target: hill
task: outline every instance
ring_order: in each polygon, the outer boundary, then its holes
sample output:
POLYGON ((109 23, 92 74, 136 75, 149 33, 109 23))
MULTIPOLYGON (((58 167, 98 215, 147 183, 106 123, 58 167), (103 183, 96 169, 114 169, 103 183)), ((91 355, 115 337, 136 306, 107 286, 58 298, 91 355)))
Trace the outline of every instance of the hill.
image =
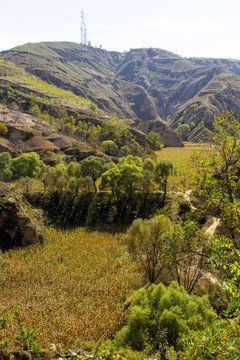
POLYGON ((100 109, 109 113, 115 113, 118 117, 131 119, 138 118, 144 121, 158 119, 162 120, 176 131, 179 124, 188 124, 192 129, 188 140, 198 140, 206 138, 206 130, 210 130, 214 117, 224 110, 232 110, 236 113, 240 113, 240 104, 239 100, 240 90, 240 61, 228 59, 183 58, 166 50, 152 48, 148 49, 132 49, 126 53, 110 52, 105 50, 67 42, 45 42, 36 44, 26 44, 1 53, 1 57, 12 62, 44 80, 59 87, 69 90, 90 100, 97 105, 100 109))

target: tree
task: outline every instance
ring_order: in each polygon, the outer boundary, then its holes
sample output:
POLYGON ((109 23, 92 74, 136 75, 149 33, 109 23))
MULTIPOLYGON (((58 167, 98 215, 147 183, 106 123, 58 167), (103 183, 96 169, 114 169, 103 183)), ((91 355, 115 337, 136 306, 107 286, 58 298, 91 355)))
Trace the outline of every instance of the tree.
POLYGON ((54 189, 58 192, 61 193, 63 188, 66 186, 67 180, 67 170, 65 166, 66 165, 59 163, 61 164, 58 164, 53 167, 48 167, 43 175, 43 179, 44 187, 50 187, 54 189))
POLYGON ((0 154, 0 171, 2 171, 6 166, 10 164, 11 160, 11 155, 7 152, 3 152, 1 153, 0 154))
POLYGON ((27 177, 36 177, 40 168, 42 165, 42 161, 40 160, 40 156, 34 152, 30 152, 30 153, 23 154, 20 156, 12 160, 11 163, 10 167, 13 174, 14 178, 27 177))
POLYGON ((177 223, 173 225, 173 230, 168 242, 165 246, 163 255, 165 259, 169 271, 172 275, 173 278, 177 280, 178 284, 183 286, 190 295, 198 281, 211 266, 209 261, 210 255, 210 241, 206 234, 201 231, 198 224, 193 221, 187 221, 181 225, 177 223))
POLYGON ((236 116, 231 112, 223 112, 220 116, 216 117, 213 127, 214 132, 210 135, 210 139, 212 146, 211 157, 201 162, 199 169, 199 181, 195 192, 200 199, 203 210, 213 212, 219 215, 224 226, 224 235, 216 237, 214 245, 212 248, 212 264, 225 272, 225 277, 223 285, 224 289, 231 294, 230 308, 232 311, 240 308, 240 283, 239 279, 240 269, 240 202, 238 199, 237 194, 239 179, 240 153, 239 143, 240 129, 240 118, 236 116))
POLYGON ((240 119, 231 112, 225 112, 216 118, 213 127, 213 132, 210 136, 210 141, 212 145, 211 155, 204 161, 200 162, 199 173, 199 182, 197 185, 197 194, 203 201, 203 205, 204 209, 213 211, 220 216, 225 225, 228 230, 228 236, 237 241, 239 236, 240 220, 240 202, 237 198, 237 193, 239 180, 240 150, 238 142, 240 134, 240 119))
POLYGON ((143 168, 142 175, 143 173, 143 178, 142 182, 143 192, 147 194, 152 191, 154 190, 154 173, 155 163, 152 159, 148 158, 146 158, 143 163, 143 168))
POLYGON ((147 138, 146 136, 148 142, 152 147, 155 150, 160 150, 163 146, 163 144, 161 142, 161 136, 157 133, 153 131, 151 131, 147 134, 147 138))
POLYGON ((121 160, 118 165, 114 167, 102 174, 101 185, 101 189, 106 189, 110 190, 117 201, 120 193, 124 193, 127 198, 131 200, 135 192, 141 188, 143 176, 141 167, 136 165, 134 161, 134 157, 130 156, 127 161, 122 159, 121 160))
POLYGON ((171 220, 167 217, 163 215, 158 215, 149 220, 136 219, 132 224, 128 231, 127 236, 127 242, 128 250, 139 263, 150 283, 152 283, 156 281, 161 273, 163 268, 165 265, 165 259, 163 256, 165 246, 168 244, 169 237, 171 236, 172 228, 171 220))
POLYGON ((106 163, 105 159, 98 157, 94 156, 90 156, 80 162, 81 166, 81 173, 83 177, 88 177, 88 176, 92 178, 94 185, 95 192, 97 192, 96 182, 98 178, 100 178, 102 174, 105 170, 105 163, 106 163))
MULTIPOLYGON (((159 344, 162 331, 166 331, 167 342, 169 346, 177 347, 179 337, 189 332, 189 330, 203 330, 206 325, 211 323, 216 316, 208 301, 207 297, 198 297, 193 295, 189 295, 183 287, 179 286, 176 282, 172 282, 168 288, 161 284, 153 284, 147 288, 142 288, 135 292, 133 296, 132 301, 127 311, 128 316, 126 325, 117 333, 116 338, 117 344, 121 346, 129 346, 136 350, 141 351, 147 346, 151 348, 152 352, 156 352, 162 344, 159 344)), ((163 353, 160 358, 166 359, 163 353)))
POLYGON ((183 225, 177 224, 173 224, 169 218, 163 215, 158 215, 149 220, 136 219, 131 226, 127 234, 127 245, 129 251, 138 262, 149 282, 153 283, 167 272, 171 279, 177 280, 180 285, 184 286, 185 290, 190 294, 198 281, 203 275, 205 270, 209 270, 210 245, 207 237, 200 229, 196 222, 190 221, 186 221, 183 225))
POLYGON ((183 141, 185 141, 189 138, 188 137, 190 130, 190 126, 186 124, 182 124, 178 126, 177 132, 179 136, 180 136, 183 141))
POLYGON ((164 204, 165 200, 167 192, 167 188, 168 180, 170 175, 176 175, 177 171, 176 168, 171 160, 167 160, 163 159, 158 162, 157 163, 155 166, 155 181, 163 187, 163 193, 164 191, 163 198, 163 202, 164 204))
POLYGON ((120 181, 120 176, 121 178, 119 167, 115 166, 114 167, 108 170, 102 174, 100 188, 103 190, 109 190, 113 193, 112 194, 116 201, 118 200, 118 196, 120 193, 120 187, 119 189, 120 181))
POLYGON ((106 140, 101 143, 101 148, 102 146, 103 150, 107 155, 114 156, 117 154, 117 150, 118 148, 115 142, 111 140, 106 140))

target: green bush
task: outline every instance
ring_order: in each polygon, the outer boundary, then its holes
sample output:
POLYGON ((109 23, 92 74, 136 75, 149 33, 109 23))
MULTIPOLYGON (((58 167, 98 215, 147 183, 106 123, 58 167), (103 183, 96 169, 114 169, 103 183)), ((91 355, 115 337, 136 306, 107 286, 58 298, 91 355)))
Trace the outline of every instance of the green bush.
POLYGON ((36 354, 40 352, 42 348, 40 343, 38 340, 38 330, 30 326, 29 328, 25 328, 21 322, 20 327, 20 332, 16 337, 16 339, 19 343, 20 347, 24 350, 30 350, 34 353, 36 354))
POLYGON ((178 347, 178 341, 179 337, 185 334, 190 330, 203 329, 206 324, 210 322, 215 318, 215 314, 206 297, 198 297, 193 295, 189 295, 186 291, 175 282, 172 282, 168 288, 161 284, 153 284, 148 288, 142 288, 135 293, 131 304, 128 309, 128 316, 127 325, 122 328, 116 335, 116 341, 119 346, 129 346, 134 349, 140 351, 151 345, 152 351, 157 351, 160 347, 160 337, 163 330, 166 330, 167 341, 169 346, 178 347))
POLYGON ((35 177, 37 174, 39 170, 42 165, 42 160, 41 162, 40 157, 37 153, 33 152, 30 152, 13 159, 10 166, 13 173, 14 178, 27 177, 35 177))
POLYGON ((177 132, 179 136, 180 136, 183 141, 185 141, 189 138, 188 137, 190 130, 190 126, 186 124, 182 124, 178 126, 177 132))
POLYGON ((183 340, 183 345, 184 347, 181 356, 181 360, 207 360, 216 360, 214 359, 223 360, 228 360, 226 359, 236 360, 240 358, 240 318, 230 320, 228 319, 223 319, 215 321, 208 327, 202 330, 192 332, 186 336, 183 340))
POLYGON ((155 150, 160 150, 163 146, 162 142, 161 141, 161 136, 157 133, 153 131, 150 131, 147 135, 147 140, 150 146, 155 150))

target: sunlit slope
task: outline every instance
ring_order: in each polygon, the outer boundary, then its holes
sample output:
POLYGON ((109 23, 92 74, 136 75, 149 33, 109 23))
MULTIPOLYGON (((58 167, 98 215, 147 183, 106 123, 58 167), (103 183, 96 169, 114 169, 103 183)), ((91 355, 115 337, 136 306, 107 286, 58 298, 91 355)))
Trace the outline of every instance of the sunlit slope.
POLYGON ((214 117, 224 110, 231 110, 240 114, 240 61, 228 59, 209 59, 193 58, 187 59, 162 49, 152 48, 132 49, 126 53, 112 52, 101 49, 69 42, 44 42, 33 44, 28 44, 0 53, 1 57, 11 61, 47 82, 71 91, 92 101, 101 109, 122 118, 147 120, 162 119, 173 129, 177 129, 179 124, 187 124, 191 127, 189 141, 207 140, 206 129, 211 130, 214 117))

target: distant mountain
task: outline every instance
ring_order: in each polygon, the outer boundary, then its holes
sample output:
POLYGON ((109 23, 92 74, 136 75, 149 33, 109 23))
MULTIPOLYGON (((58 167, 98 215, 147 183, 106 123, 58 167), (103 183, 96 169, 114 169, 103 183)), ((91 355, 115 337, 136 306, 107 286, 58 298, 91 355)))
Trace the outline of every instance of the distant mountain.
POLYGON ((194 140, 203 139, 206 135, 206 130, 210 129, 215 116, 224 110, 231 110, 240 114, 240 61, 228 59, 194 58, 186 59, 165 50, 152 48, 146 49, 133 49, 126 53, 113 52, 68 42, 44 42, 35 44, 27 44, 0 53, 0 57, 12 62, 46 81, 85 97, 97 104, 99 108, 121 118, 138 118, 144 121, 162 119, 173 129, 177 129, 178 124, 189 124, 191 128, 189 139, 194 140))

